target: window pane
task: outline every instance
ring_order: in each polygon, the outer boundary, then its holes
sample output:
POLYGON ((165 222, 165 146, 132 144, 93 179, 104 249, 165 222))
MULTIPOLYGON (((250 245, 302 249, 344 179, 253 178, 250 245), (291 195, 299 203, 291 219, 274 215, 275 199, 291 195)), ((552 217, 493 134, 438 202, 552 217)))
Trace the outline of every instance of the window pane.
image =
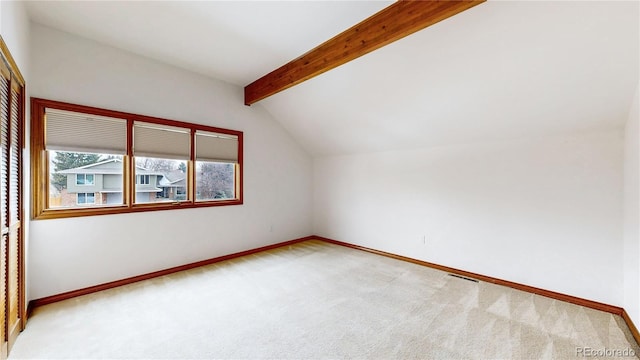
POLYGON ((137 175, 136 178, 136 184, 147 185, 151 184, 150 183, 150 175, 137 175))
POLYGON ((87 205, 96 206, 123 205, 122 187, 123 183, 123 157, 119 155, 54 151, 48 151, 49 161, 49 208, 55 209, 62 208, 86 207, 87 205))
POLYGON ((231 163, 210 162, 196 161, 196 201, 222 200, 235 199, 235 165, 231 163))
POLYGON ((135 156, 142 156, 160 158, 183 159, 188 159, 190 155, 190 129, 186 128, 139 122, 136 121, 134 125, 134 142, 133 147, 135 156))
POLYGON ((95 193, 77 193, 77 203, 78 205, 95 204, 95 193))
POLYGON ((238 136, 226 134, 207 132, 198 130, 196 133, 196 160, 200 161, 217 162, 238 163, 238 136))
POLYGON ((76 174, 76 185, 94 185, 94 175, 92 174, 76 174))
POLYGON ((121 155, 126 153, 127 124, 126 120, 83 113, 46 108, 46 141, 45 148, 49 150, 70 151, 103 152, 121 155))
POLYGON ((135 162, 136 166, 135 171, 136 184, 135 203, 139 204, 144 203, 167 202, 183 201, 187 200, 186 180, 187 176, 187 160, 179 160, 144 157, 136 157, 135 162))

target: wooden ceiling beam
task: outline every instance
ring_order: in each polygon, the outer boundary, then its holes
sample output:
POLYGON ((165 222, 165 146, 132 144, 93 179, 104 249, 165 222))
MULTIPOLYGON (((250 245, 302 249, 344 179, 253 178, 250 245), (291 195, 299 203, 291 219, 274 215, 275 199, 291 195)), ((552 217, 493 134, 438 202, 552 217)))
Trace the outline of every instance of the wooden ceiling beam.
POLYGON ((348 62, 386 45, 484 2, 484 0, 448 1, 430 1, 419 0, 415 1, 398 1, 363 21, 297 58, 246 86, 244 90, 245 96, 245 105, 251 105, 263 99, 348 62))

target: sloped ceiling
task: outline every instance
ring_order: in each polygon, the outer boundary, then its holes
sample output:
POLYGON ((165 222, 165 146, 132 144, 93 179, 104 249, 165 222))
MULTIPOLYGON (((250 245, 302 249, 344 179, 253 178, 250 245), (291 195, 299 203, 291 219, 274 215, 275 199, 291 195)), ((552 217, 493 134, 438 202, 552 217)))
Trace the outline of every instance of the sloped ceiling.
MULTIPOLYGON (((435 146, 447 144, 561 134, 621 127, 626 119, 639 76, 640 9, 639 2, 489 1, 313 79, 264 100, 253 106, 263 106, 313 155, 340 154, 435 146)), ((275 2, 63 2, 28 2, 28 10, 33 21, 82 36, 241 86, 249 83, 390 4, 379 1, 275 2)))

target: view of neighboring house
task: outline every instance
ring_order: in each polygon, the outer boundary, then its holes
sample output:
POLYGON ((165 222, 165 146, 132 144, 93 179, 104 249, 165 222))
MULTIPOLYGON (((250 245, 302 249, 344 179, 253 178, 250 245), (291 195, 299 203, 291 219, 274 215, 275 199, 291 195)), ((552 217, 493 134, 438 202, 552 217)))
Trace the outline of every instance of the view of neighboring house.
POLYGON ((180 170, 172 170, 174 171, 164 172, 159 179, 158 186, 163 191, 158 196, 164 199, 181 200, 186 200, 186 178, 185 173, 180 170))
MULTIPOLYGON (((57 173, 66 175, 66 189, 58 191, 57 196, 52 196, 53 205, 64 207, 82 205, 92 205, 123 204, 123 192, 122 161, 118 159, 109 159, 97 163, 60 171, 57 173)), ((141 203, 172 200, 180 200, 185 198, 185 174, 178 170, 165 173, 158 171, 148 170, 136 165, 136 190, 135 199, 136 203, 141 203)))

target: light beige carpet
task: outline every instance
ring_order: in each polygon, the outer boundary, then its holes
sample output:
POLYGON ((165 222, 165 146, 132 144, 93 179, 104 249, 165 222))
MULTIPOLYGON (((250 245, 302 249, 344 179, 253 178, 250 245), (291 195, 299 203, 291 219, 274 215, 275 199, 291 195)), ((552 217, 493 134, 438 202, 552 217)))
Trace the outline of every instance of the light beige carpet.
POLYGON ((522 359, 577 358, 582 350, 597 355, 597 351, 627 351, 640 352, 621 318, 610 314, 487 283, 477 283, 449 276, 445 273, 409 263, 317 241, 307 242, 81 297, 37 308, 10 354, 10 359, 161 359, 268 358, 291 359, 341 358, 394 359, 398 358, 447 359, 522 359))

